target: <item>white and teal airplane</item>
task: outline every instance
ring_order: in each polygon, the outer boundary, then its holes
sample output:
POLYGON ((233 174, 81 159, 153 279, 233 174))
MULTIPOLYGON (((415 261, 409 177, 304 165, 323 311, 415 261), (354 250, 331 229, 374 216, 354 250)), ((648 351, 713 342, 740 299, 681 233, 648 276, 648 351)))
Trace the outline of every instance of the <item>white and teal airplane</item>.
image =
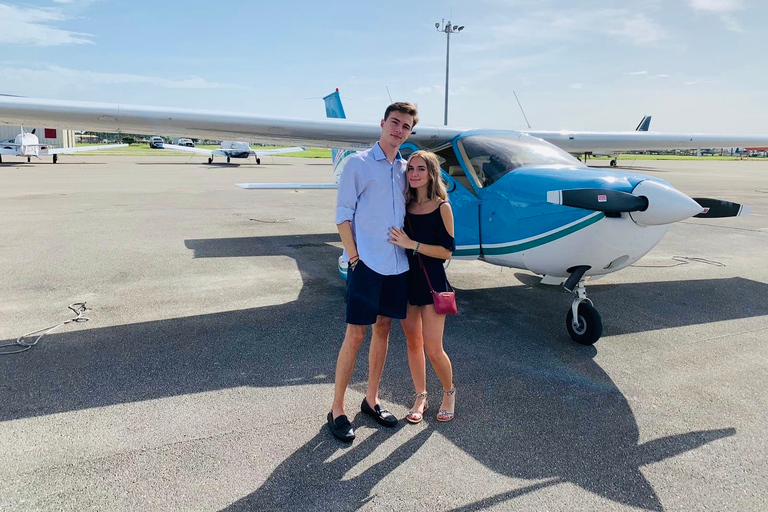
MULTIPOLYGON (((455 216, 456 259, 480 259, 496 265, 525 269, 541 275, 543 284, 562 284, 575 295, 566 317, 567 330, 576 343, 594 344, 602 334, 602 320, 586 294, 585 280, 621 270, 639 260, 659 242, 671 224, 692 217, 727 217, 747 214, 748 207, 718 199, 691 198, 660 179, 642 174, 590 168, 569 154, 590 151, 604 153, 641 149, 694 149, 710 147, 745 147, 768 146, 768 135, 745 135, 643 132, 524 132, 501 130, 468 130, 418 125, 401 149, 404 156, 416 149, 430 149, 439 156, 455 216)), ((280 144, 289 141, 303 146, 344 148, 334 153, 334 184, 238 184, 244 188, 334 188, 353 150, 367 148, 380 137, 380 123, 359 123, 341 119, 307 120, 265 117, 245 114, 98 103, 46 100, 0 96, 0 122, 11 124, 40 124, 108 132, 175 134, 203 138, 236 137, 280 144)), ((325 98, 327 109, 343 112, 337 91, 325 98)))

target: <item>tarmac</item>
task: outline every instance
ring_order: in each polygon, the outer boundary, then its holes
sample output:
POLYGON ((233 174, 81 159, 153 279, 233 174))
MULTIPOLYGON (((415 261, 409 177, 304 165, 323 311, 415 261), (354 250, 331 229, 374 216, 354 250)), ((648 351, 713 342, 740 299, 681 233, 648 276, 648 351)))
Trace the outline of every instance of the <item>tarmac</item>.
MULTIPOLYGON (((605 323, 603 338, 591 348, 571 342, 564 325, 572 297, 561 288, 541 285, 533 273, 474 261, 452 261, 447 272, 456 288, 460 314, 447 320, 444 345, 453 363, 457 393, 456 418, 450 423, 436 422, 440 385, 431 369, 427 381, 432 404, 422 424, 383 429, 358 411, 367 380, 367 349, 361 351, 346 405, 358 437, 350 447, 335 441, 324 424, 332 398, 335 361, 344 331, 344 286, 335 269, 341 246, 334 223, 334 191, 242 190, 233 185, 241 182, 332 181, 332 167, 328 159, 264 158, 261 165, 205 164, 201 158, 63 156, 57 165, 6 158, 0 166, 0 290, 0 344, 74 317, 67 305, 86 301, 88 321, 60 326, 25 353, 0 356, 0 505, 2 510, 559 510, 768 510, 768 267, 768 162, 619 161, 634 170, 661 177, 689 195, 721 198, 751 205, 751 216, 716 220, 692 219, 673 225, 661 243, 637 264, 586 286, 605 323)), ((403 334, 395 322, 380 393, 383 405, 402 419, 413 402, 403 334)))

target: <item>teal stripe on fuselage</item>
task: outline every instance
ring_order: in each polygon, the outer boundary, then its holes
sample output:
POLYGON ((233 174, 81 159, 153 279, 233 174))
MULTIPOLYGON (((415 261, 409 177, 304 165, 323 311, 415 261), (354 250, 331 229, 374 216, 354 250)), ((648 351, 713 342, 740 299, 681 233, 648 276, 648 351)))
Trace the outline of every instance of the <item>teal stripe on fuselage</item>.
POLYGON ((492 255, 509 254, 519 252, 543 245, 550 242, 564 237, 575 232, 585 228, 599 221, 606 216, 602 213, 589 217, 578 223, 563 229, 535 239, 517 243, 513 242, 502 247, 483 248, 483 253, 487 255, 492 255))

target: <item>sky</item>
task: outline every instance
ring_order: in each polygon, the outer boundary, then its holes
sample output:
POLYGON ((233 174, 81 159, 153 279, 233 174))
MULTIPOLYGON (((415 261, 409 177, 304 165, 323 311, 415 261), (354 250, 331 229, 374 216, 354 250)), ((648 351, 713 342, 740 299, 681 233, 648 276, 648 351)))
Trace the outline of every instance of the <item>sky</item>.
POLYGON ((0 0, 0 93, 40 98, 93 101, 241 112, 271 116, 316 119, 325 116, 321 98, 339 87, 348 119, 376 123, 391 100, 416 102, 423 124, 443 125, 447 35, 435 29, 435 22, 465 26, 462 32, 450 36, 449 125, 453 127, 523 129, 526 124, 512 91, 516 91, 531 125, 535 129, 633 130, 643 115, 653 115, 651 131, 768 134, 768 64, 764 51, 768 46, 768 2, 757 0, 437 0, 373 2, 307 1, 238 2, 234 1, 161 3, 140 1, 70 0, 19 2, 0 0))

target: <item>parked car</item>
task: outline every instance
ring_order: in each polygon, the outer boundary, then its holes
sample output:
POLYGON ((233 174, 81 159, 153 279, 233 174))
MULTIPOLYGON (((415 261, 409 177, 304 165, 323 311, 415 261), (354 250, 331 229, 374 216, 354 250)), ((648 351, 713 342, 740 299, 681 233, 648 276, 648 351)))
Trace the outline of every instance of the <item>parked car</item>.
POLYGON ((191 139, 187 138, 180 138, 177 145, 182 146, 191 147, 195 147, 194 143, 191 139))
POLYGON ((161 149, 163 148, 164 140, 162 137, 158 136, 154 136, 149 138, 149 147, 152 148, 156 148, 161 149))

